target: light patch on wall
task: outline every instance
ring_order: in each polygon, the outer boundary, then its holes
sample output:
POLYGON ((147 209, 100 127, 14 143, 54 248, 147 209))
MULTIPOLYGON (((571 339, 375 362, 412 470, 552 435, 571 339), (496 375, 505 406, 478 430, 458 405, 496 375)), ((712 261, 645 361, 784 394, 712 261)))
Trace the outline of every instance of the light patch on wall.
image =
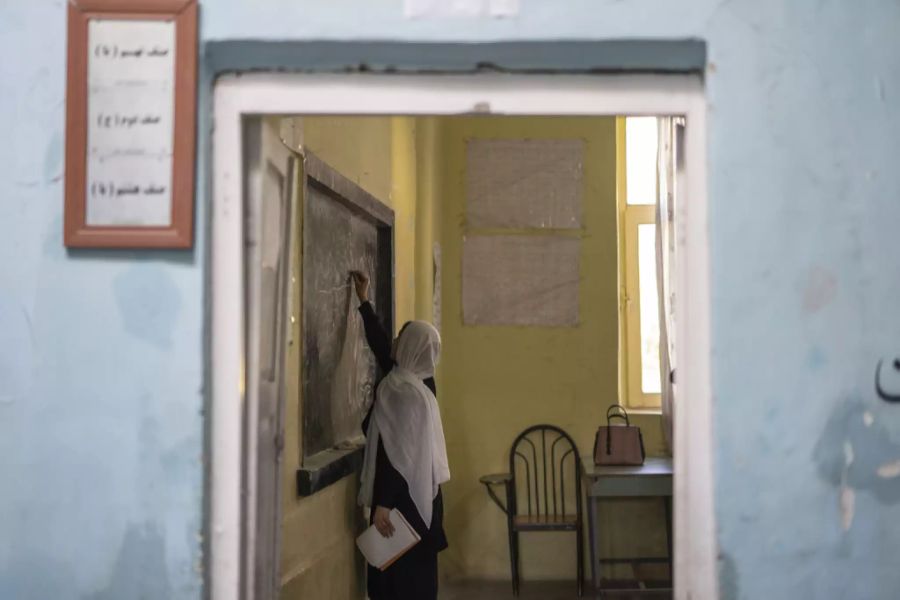
POLYGON ((853 464, 855 456, 853 450, 852 444, 846 441, 845 440, 843 447, 845 459, 845 466, 848 468, 853 464))
POLYGON ((855 459, 855 456, 852 444, 848 441, 844 441, 843 447, 844 457, 844 468, 841 480, 840 498, 839 502, 840 506, 842 527, 845 532, 851 528, 855 514, 855 490, 847 484, 847 474, 855 459))
POLYGON ((842 527, 844 531, 849 531, 855 515, 855 491, 850 487, 844 487, 841 489, 840 502, 842 527))
POLYGON ((866 410, 863 414, 863 421, 865 426, 867 427, 871 427, 874 423, 874 417, 871 412, 867 411, 866 410))
POLYGON ((518 15, 520 7, 520 0, 405 0, 405 17, 410 18, 474 18, 485 17, 506 18, 518 15))
POLYGON ((899 459, 892 462, 886 463, 880 466, 877 470, 878 476, 884 478, 894 478, 900 476, 900 459, 899 459))

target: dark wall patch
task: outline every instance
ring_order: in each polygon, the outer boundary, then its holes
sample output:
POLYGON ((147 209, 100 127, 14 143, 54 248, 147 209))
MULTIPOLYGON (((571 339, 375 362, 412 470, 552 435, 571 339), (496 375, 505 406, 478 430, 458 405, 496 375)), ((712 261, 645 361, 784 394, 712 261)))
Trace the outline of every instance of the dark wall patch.
POLYGON ((127 598, 136 598, 152 600, 173 598, 172 589, 167 575, 168 571, 165 558, 165 540, 157 524, 145 524, 141 526, 132 525, 127 530, 109 582, 100 592, 87 596, 84 600, 121 600, 127 598))
POLYGON ((739 590, 739 578, 735 561, 729 554, 720 551, 718 568, 719 572, 719 584, 720 600, 739 600, 740 595, 739 590))
POLYGON ((900 443, 892 440, 888 431, 880 424, 861 400, 849 400, 839 405, 831 415, 814 449, 814 458, 819 476, 835 488, 844 485, 857 491, 869 491, 880 503, 893 504, 900 502, 900 476, 885 476, 884 467, 900 459, 900 443), (846 481, 841 481, 846 468, 846 481), (848 461, 848 448, 852 459, 848 461))

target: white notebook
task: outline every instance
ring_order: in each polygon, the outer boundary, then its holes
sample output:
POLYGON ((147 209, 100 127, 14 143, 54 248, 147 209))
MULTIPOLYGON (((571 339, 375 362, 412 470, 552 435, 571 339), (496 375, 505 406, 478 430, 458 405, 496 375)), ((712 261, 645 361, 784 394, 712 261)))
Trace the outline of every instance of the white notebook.
POLYGON ((394 529, 394 534, 390 537, 383 537, 372 524, 356 540, 357 545, 369 564, 383 571, 420 541, 420 537, 399 511, 395 508, 390 511, 390 519, 394 529))

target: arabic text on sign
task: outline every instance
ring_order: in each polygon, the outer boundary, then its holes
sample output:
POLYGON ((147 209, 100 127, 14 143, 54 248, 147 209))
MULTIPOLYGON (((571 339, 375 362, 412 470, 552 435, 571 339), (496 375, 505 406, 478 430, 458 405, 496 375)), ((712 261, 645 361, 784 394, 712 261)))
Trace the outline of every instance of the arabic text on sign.
POLYGON ((90 226, 166 226, 171 224, 171 195, 174 112, 174 22, 162 20, 135 20, 93 19, 89 22, 88 85, 87 194, 86 221, 90 226))

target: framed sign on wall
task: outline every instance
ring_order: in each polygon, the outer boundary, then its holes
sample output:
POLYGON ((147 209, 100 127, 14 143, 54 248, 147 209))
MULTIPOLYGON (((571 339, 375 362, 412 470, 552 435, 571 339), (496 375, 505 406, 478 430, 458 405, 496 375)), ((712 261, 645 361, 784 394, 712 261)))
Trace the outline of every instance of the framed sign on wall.
POLYGON ((197 59, 197 0, 70 0, 68 11, 68 39, 64 239, 67 247, 146 248, 190 248, 193 240, 193 206, 196 133, 195 122, 197 59))

